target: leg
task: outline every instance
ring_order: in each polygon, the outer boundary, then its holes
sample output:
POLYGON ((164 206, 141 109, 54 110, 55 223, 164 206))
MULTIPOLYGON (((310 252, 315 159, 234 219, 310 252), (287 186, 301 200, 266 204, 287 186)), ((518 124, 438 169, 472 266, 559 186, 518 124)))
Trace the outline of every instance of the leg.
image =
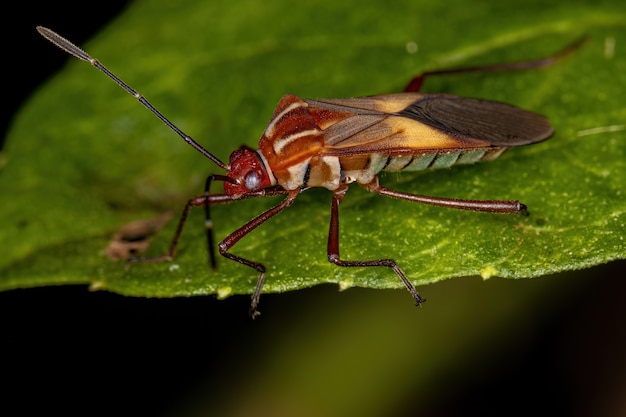
MULTIPOLYGON (((213 224, 210 213, 210 188, 211 184, 214 180, 223 181, 233 181, 232 179, 226 176, 212 174, 207 177, 205 184, 204 193, 205 226, 207 242, 207 248, 209 256, 209 261, 212 268, 216 270, 217 264, 214 247, 213 228, 213 224)), ((182 230, 182 226, 180 223, 176 234, 175 240, 177 243, 177 235, 179 235, 182 230)), ((186 212, 182 214, 186 219, 186 212)), ((182 216, 180 220, 183 220, 182 216)))
POLYGON ((212 222, 210 218, 210 214, 206 209, 206 205, 211 205, 222 204, 239 200, 288 194, 287 190, 277 187, 273 187, 245 194, 236 199, 229 195, 225 194, 216 194, 210 195, 206 194, 190 199, 186 204, 182 212, 174 235, 169 248, 166 254, 160 256, 129 258, 128 263, 139 262, 151 262, 170 261, 175 258, 178 244, 181 235, 189 213, 192 207, 205 207, 205 216, 206 214, 205 226, 207 230, 207 240, 209 244, 208 251, 212 267, 216 268, 216 263, 214 259, 212 241, 213 241, 212 230, 212 222))
POLYGON ((278 205, 262 213, 226 237, 219 245, 219 250, 221 255, 234 261, 250 267, 258 271, 260 273, 255 290, 252 296, 252 300, 249 312, 253 319, 259 314, 257 310, 266 270, 263 264, 246 259, 228 252, 239 240, 266 221, 291 205, 301 190, 287 191, 287 197, 278 205))
POLYGON ((338 189, 334 191, 331 207, 331 217, 328 242, 327 253, 329 261, 336 265, 344 267, 356 267, 379 266, 383 266, 391 268, 398 276, 402 281, 415 300, 417 306, 426 301, 418 293, 414 286, 398 266, 395 260, 391 259, 383 259, 363 261, 345 261, 340 259, 339 242, 339 205, 343 199, 348 188, 346 184, 338 189))
POLYGON ((368 184, 362 184, 363 187, 379 194, 394 198, 435 206, 458 209, 482 212, 501 213, 526 213, 526 206, 516 200, 464 200, 439 197, 426 196, 406 193, 388 189, 379 185, 377 176, 373 181, 368 184))
POLYGON ((170 246, 166 254, 158 256, 146 257, 139 257, 129 258, 127 262, 129 263, 148 262, 152 262, 171 261, 175 257, 179 239, 187 219, 191 207, 196 206, 203 206, 206 202, 206 196, 203 195, 189 200, 182 211, 175 233, 170 244, 170 246))
MULTIPOLYGON (((232 178, 223 175, 211 174, 206 179, 204 191, 204 198, 197 197, 189 201, 187 205, 204 206, 205 216, 205 224, 207 243, 207 248, 209 256, 209 261, 212 268, 216 270, 217 264, 214 247, 213 228, 213 224, 210 213, 210 206, 222 202, 234 201, 234 197, 224 194, 210 195, 210 187, 213 181, 234 182, 232 178)), ((237 200, 275 195, 283 194, 287 194, 287 191, 278 186, 275 186, 247 193, 237 198, 237 200)), ((173 242, 173 248, 170 248, 170 252, 173 253, 185 219, 190 208, 186 207, 173 242)))
MULTIPOLYGON (((210 195, 206 194, 190 199, 185 206, 182 213, 175 233, 167 253, 161 256, 151 257, 131 258, 127 262, 151 262, 170 261, 175 257, 177 246, 191 207, 206 207, 210 205, 225 203, 243 199, 282 195, 288 195, 280 204, 264 212, 229 235, 219 244, 219 250, 221 255, 236 262, 246 265, 257 270, 260 274, 252 299, 250 310, 250 315, 254 318, 259 314, 257 310, 265 274, 265 268, 263 264, 248 260, 228 252, 238 241, 260 225, 292 204, 299 193, 307 190, 308 188, 292 191, 288 191, 278 187, 271 187, 242 195, 236 199, 229 195, 223 194, 210 195)), ((209 245, 209 254, 213 266, 215 261, 211 258, 213 250, 211 245, 213 240, 212 231, 212 223, 208 211, 204 211, 206 215, 205 225, 207 229, 207 238, 209 245)))
POLYGON ((540 59, 528 61, 522 61, 488 65, 430 71, 420 74, 412 79, 405 88, 403 92, 416 92, 420 91, 422 85, 427 77, 435 75, 446 75, 477 72, 494 72, 533 69, 547 67, 557 62, 573 52, 581 46, 587 39, 584 37, 577 40, 562 50, 551 56, 540 59))

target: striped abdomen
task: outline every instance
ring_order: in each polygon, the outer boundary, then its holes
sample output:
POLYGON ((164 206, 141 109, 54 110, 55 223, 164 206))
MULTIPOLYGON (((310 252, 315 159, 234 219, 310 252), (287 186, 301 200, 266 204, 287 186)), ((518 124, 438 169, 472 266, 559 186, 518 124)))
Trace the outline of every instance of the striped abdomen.
POLYGON ((403 170, 410 171, 416 171, 428 169, 447 168, 457 164, 470 164, 482 161, 487 161, 492 160, 498 157, 508 148, 500 147, 490 147, 492 148, 472 149, 464 149, 453 151, 448 151, 428 154, 418 155, 386 156, 379 162, 380 169, 377 171, 399 171, 403 170))
POLYGON ((347 183, 356 181, 362 184, 366 184, 373 180, 374 176, 382 171, 396 172, 401 171, 416 171, 429 169, 448 168, 457 164, 470 164, 478 162, 492 160, 498 157, 509 148, 501 147, 484 148, 434 152, 422 154, 404 155, 386 155, 382 154, 360 155, 359 158, 351 157, 338 158, 342 182, 347 183))

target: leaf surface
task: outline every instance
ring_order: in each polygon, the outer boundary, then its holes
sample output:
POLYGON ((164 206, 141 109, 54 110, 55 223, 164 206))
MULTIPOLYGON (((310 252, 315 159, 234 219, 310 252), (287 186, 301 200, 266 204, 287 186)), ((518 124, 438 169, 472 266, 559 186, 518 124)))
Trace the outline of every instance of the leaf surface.
MULTIPOLYGON (((474 275, 522 278, 581 268, 625 258, 626 204, 626 99, 621 86, 626 85, 626 14, 618 2, 569 2, 567 8, 543 2, 482 2, 479 6, 462 2, 363 3, 352 0, 340 2, 321 1, 293 8, 291 2, 238 2, 136 3, 93 40, 81 46, 144 95, 172 121, 224 161, 241 143, 254 147, 281 96, 287 92, 310 98, 348 97, 397 92, 413 76, 425 70, 538 58, 555 52, 585 33, 592 39, 568 59, 544 70, 508 73, 462 75, 429 79, 423 90, 503 101, 547 115, 558 133, 546 143, 512 150, 494 162, 434 171, 381 175, 382 185, 407 192, 464 199, 519 199, 530 207, 530 217, 464 212, 423 206, 376 196, 353 185, 341 207, 341 254, 347 260, 394 258, 417 286, 452 277, 474 275)), ((110 81, 84 63, 72 58, 63 71, 33 98, 16 119, 2 157, 0 187, 3 215, 0 289, 76 283, 135 296, 227 295, 253 292, 258 275, 253 269, 222 259, 217 272, 208 268, 202 210, 193 210, 182 236, 178 255, 173 262, 133 265, 129 268, 102 255, 115 231, 128 222, 181 210, 188 198, 201 194, 206 174, 222 172, 172 133, 110 81)), ((300 195, 294 205, 241 240, 231 252, 268 266, 265 292, 281 292, 333 281, 345 287, 399 288, 403 285, 393 272, 380 268, 339 268, 327 263, 326 246, 331 193, 326 190, 312 190, 300 195)), ((213 214, 218 240, 279 201, 280 197, 215 206, 213 214)), ((176 225, 175 218, 153 240, 148 255, 165 254, 176 225)))

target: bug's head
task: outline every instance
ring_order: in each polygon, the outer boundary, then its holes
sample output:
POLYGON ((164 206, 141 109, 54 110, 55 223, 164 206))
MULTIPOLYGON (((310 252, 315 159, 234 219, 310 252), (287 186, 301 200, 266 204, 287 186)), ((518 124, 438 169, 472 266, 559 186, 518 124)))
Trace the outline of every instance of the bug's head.
POLYGON ((264 162, 257 152, 247 147, 243 146, 233 152, 230 156, 228 177, 234 180, 234 182, 224 182, 224 190, 227 195, 240 195, 249 192, 258 190, 272 185, 272 181, 264 162))

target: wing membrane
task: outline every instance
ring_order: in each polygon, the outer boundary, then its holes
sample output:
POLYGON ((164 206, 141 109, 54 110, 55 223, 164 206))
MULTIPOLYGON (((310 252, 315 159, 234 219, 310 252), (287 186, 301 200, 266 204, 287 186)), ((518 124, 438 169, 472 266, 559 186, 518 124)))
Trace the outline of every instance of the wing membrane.
POLYGON ((520 146, 542 141, 550 137, 554 131, 545 117, 507 104, 492 101, 437 94, 405 93, 353 99, 319 100, 306 100, 310 108, 339 113, 350 116, 338 118, 324 127, 325 154, 355 154, 380 152, 388 154, 397 153, 423 153, 430 150, 520 146))

